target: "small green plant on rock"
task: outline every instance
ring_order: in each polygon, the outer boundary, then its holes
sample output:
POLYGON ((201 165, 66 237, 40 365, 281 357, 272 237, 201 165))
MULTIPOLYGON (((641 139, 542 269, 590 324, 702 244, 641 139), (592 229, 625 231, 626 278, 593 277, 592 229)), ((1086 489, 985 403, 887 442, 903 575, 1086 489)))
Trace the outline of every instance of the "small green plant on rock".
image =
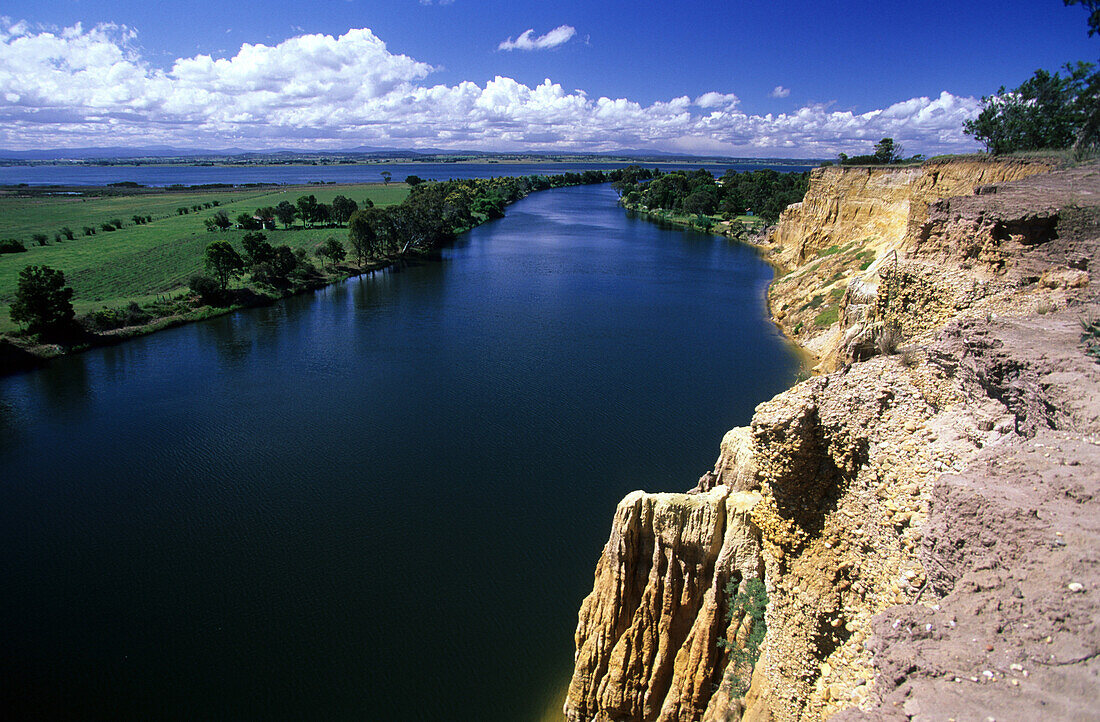
POLYGON ((740 619, 742 625, 749 623, 750 631, 743 645, 719 640, 719 645, 732 648, 725 682, 729 684, 732 696, 741 697, 747 694, 754 666, 759 658, 759 650, 766 633, 765 611, 768 603, 767 591, 762 579, 750 578, 744 582, 744 591, 738 591, 739 585, 736 579, 732 579, 727 583, 726 592, 730 599, 726 620, 731 623, 736 618, 740 619))
POLYGON ((1085 348, 1085 353, 1090 356, 1098 363, 1100 363, 1100 319, 1094 318, 1082 319, 1081 324, 1083 329, 1082 338, 1085 348))
POLYGON ((814 318, 814 322, 816 326, 825 328, 837 322, 839 318, 839 310, 837 306, 829 306, 814 318))

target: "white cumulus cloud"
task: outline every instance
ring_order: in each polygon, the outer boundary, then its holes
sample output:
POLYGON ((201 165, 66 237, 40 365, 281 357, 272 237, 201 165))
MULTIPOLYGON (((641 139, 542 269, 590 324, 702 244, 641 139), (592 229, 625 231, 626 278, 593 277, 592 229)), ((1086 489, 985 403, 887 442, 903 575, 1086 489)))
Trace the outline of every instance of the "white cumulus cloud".
POLYGON ((498 50, 537 50, 554 48, 567 42, 575 35, 576 31, 574 27, 567 25, 561 25, 539 37, 533 37, 534 29, 528 29, 514 40, 510 37, 498 45, 498 50))
POLYGON ((790 94, 790 89, 784 87, 778 84, 773 90, 770 95, 771 97, 776 98, 787 98, 790 94))
POLYGON ((49 30, 0 20, 0 148, 17 149, 59 147, 167 144, 204 148, 235 146, 262 150, 268 147, 334 148, 368 145, 494 150, 572 150, 605 151, 637 147, 740 156, 827 157, 839 152, 866 153, 882 137, 890 136, 914 153, 968 152, 977 146, 962 133, 962 123, 978 113, 980 101, 943 92, 936 98, 916 97, 860 114, 813 104, 785 114, 756 115, 741 111, 736 94, 715 91, 645 104, 626 98, 595 97, 547 79, 533 87, 501 75, 483 84, 465 81, 452 85, 426 83, 435 70, 432 65, 392 51, 369 29, 353 29, 339 36, 303 34, 274 45, 245 44, 231 57, 196 56, 176 59, 166 71, 151 64, 137 49, 135 31, 117 24, 49 30))
POLYGON ((740 101, 738 97, 734 94, 724 94, 712 91, 699 96, 695 101, 695 105, 701 108, 709 109, 714 108, 721 108, 731 110, 737 106, 740 101))

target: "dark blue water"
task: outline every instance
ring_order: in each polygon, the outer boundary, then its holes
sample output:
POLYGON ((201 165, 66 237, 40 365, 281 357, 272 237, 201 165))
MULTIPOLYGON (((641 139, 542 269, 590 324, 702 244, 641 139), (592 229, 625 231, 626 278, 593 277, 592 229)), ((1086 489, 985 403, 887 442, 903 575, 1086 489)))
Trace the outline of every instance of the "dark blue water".
POLYGON ((763 296, 772 271, 749 250, 716 237, 662 228, 627 216, 606 185, 540 192, 509 208, 507 217, 469 232, 435 261, 354 280, 273 306, 195 324, 59 361, 43 370, 0 380, 0 708, 56 718, 531 720, 556 707, 571 669, 577 609, 590 584, 617 502, 632 489, 685 490, 714 462, 723 432, 749 420, 754 406, 789 384, 798 363, 765 316, 763 296))
MULTIPOLYGON (((405 163, 401 164, 262 166, 251 167, 231 166, 82 166, 76 165, 0 166, 0 185, 28 184, 33 185, 104 185, 115 182, 132 181, 148 186, 161 187, 177 184, 192 185, 215 183, 245 184, 261 183, 306 184, 312 182, 358 183, 379 183, 383 181, 382 171, 390 172, 394 181, 403 181, 408 175, 416 175, 426 180, 481 178, 500 176, 550 175, 589 170, 611 170, 624 167, 624 163, 405 163)), ((659 165, 665 170, 706 168, 716 175, 721 175, 729 168, 740 172, 765 168, 774 168, 781 171, 804 171, 812 169, 814 165, 796 166, 749 162, 722 164, 677 162, 659 165)))

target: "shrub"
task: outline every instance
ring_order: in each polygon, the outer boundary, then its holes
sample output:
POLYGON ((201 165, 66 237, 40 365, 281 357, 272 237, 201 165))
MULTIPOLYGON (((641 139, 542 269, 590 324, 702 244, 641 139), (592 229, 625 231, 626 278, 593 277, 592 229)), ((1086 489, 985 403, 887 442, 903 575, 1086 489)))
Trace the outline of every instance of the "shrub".
POLYGON ((223 305, 226 295, 218 281, 208 276, 202 275, 194 275, 189 281, 189 287, 199 298, 202 303, 209 305, 223 305))
POLYGON ((95 235, 96 231, 95 227, 88 226, 84 226, 82 230, 84 235, 87 236, 95 235))
POLYGON ((125 308, 105 308, 87 314, 78 319, 79 324, 88 331, 100 333, 124 327, 142 325, 152 320, 153 316, 133 300, 125 308))
POLYGON ((67 240, 74 240, 75 233, 70 227, 66 226, 60 230, 60 234, 64 235, 67 240))
POLYGON ((40 246, 44 246, 48 244, 48 236, 43 233, 36 233, 32 235, 32 240, 40 246))
POLYGON ((1100 319, 1089 318, 1081 320, 1082 332, 1082 342, 1084 343, 1086 355, 1091 356, 1098 363, 1100 363, 1100 319))
POLYGON ((807 303, 802 306, 800 310, 815 309, 821 306, 824 300, 824 294, 815 294, 807 303))
POLYGON ((903 338, 900 328, 895 325, 887 325, 878 329, 874 335, 874 342, 876 350, 883 355, 892 355, 897 353, 898 347, 903 340, 903 338))
POLYGON ((23 243, 15 239, 8 239, 4 240, 0 240, 0 254, 7 253, 25 252, 27 250, 23 243))
POLYGON ((754 577, 744 581, 744 591, 738 591, 738 582, 733 578, 727 583, 726 592, 730 599, 726 620, 731 623, 735 616, 751 620, 750 632, 743 646, 735 646, 730 656, 730 671, 725 680, 730 686, 732 697, 742 697, 747 693, 752 674, 752 670, 759 658, 759 650, 767 631, 765 616, 768 599, 766 588, 762 580, 754 577))

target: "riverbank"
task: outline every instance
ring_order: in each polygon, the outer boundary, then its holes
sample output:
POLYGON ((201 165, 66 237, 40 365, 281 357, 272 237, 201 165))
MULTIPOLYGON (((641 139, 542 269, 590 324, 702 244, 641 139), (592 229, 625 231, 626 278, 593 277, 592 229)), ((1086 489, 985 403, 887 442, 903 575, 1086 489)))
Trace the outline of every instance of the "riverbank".
POLYGON ((619 505, 591 592, 579 613, 575 673, 564 708, 570 720, 820 720, 846 709, 847 719, 891 719, 932 714, 965 718, 1081 717, 1091 703, 1082 680, 1096 677, 1100 642, 1090 621, 1100 608, 1099 579, 1087 560, 1100 553, 1096 526, 1100 460, 1100 370, 1082 342, 1080 320, 1100 313, 1087 269, 1100 265, 1100 169, 1087 166, 1053 172, 1043 162, 949 159, 901 169, 830 168, 814 171, 806 198, 786 211, 762 250, 787 271, 768 290, 777 322, 816 357, 818 375, 758 406, 751 425, 727 432, 716 464, 688 494, 631 494, 619 505), (749 643, 758 624, 741 600, 751 579, 764 579, 767 595, 764 644, 749 643))
MULTIPOLYGON (((68 344, 50 343, 38 343, 24 337, 0 335, 0 376, 38 368, 56 358, 116 344, 164 330, 233 313, 242 310, 270 305, 291 297, 311 293, 328 286, 430 255, 435 252, 412 249, 402 256, 372 260, 361 267, 341 266, 334 272, 322 272, 322 276, 293 289, 275 292, 271 289, 256 291, 247 287, 233 290, 240 299, 223 306, 200 304, 187 310, 153 318, 146 323, 125 326, 101 333, 88 333, 68 344)), ((178 305, 189 305, 188 296, 178 298, 178 305)))
POLYGON ((678 214, 658 209, 650 209, 639 206, 620 203, 624 209, 631 213, 655 222, 702 232, 715 234, 741 240, 746 236, 760 233, 764 228, 763 220, 753 216, 739 216, 731 220, 727 220, 717 215, 705 216, 678 214))

